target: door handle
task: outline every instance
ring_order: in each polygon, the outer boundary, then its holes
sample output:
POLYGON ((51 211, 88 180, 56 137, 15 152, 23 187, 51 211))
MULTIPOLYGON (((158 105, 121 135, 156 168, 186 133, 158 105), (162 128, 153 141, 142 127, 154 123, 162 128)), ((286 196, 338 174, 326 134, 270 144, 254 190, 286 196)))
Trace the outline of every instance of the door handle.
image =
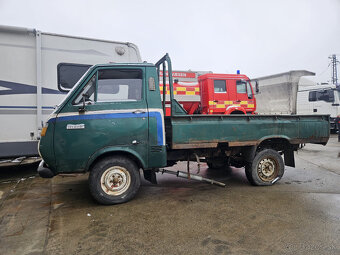
POLYGON ((214 102, 218 102, 218 100, 214 100, 214 102))
POLYGON ((236 102, 241 102, 241 100, 236 100, 236 102))
POLYGON ((146 112, 142 110, 136 110, 131 113, 137 114, 141 114, 146 112))

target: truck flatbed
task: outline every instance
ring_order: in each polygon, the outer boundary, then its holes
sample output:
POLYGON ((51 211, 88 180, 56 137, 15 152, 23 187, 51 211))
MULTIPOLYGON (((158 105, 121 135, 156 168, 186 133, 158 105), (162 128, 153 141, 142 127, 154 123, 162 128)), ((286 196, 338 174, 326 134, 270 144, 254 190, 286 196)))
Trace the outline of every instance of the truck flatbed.
POLYGON ((282 139, 286 140, 291 144, 315 143, 325 145, 329 138, 329 115, 240 115, 182 115, 172 117, 165 123, 168 125, 166 135, 167 143, 173 149, 213 148, 217 147, 221 143, 226 143, 229 147, 238 146, 249 146, 258 145, 263 141, 269 139, 282 139))

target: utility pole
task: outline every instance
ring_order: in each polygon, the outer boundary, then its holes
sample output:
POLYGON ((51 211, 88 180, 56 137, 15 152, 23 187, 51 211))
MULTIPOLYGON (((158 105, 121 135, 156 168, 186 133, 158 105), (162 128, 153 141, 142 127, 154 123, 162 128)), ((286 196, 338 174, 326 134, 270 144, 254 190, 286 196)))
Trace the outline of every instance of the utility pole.
POLYGON ((329 59, 331 59, 332 65, 332 84, 335 84, 337 87, 340 86, 340 84, 338 84, 337 69, 337 63, 339 63, 339 60, 338 62, 336 54, 334 54, 330 56, 329 59))

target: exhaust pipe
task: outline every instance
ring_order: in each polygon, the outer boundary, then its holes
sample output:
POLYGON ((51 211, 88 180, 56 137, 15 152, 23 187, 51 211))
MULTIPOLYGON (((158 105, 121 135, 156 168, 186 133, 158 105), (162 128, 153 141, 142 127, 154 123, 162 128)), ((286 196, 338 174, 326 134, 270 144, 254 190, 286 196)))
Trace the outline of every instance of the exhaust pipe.
POLYGON ((199 175, 193 174, 188 175, 188 173, 180 171, 174 172, 176 171, 171 171, 163 169, 158 171, 163 174, 165 173, 173 175, 175 175, 178 177, 188 179, 194 179, 194 180, 207 182, 211 184, 213 184, 224 187, 227 185, 225 184, 211 179, 205 178, 199 175))

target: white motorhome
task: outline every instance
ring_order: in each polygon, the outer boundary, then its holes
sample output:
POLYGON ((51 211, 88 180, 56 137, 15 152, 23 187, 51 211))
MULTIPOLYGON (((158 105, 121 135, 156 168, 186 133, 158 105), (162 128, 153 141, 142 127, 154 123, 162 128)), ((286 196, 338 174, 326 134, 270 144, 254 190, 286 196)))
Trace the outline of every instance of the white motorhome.
POLYGON ((9 158, 17 158, 23 156, 34 156, 38 154, 37 145, 43 122, 77 81, 92 64, 115 62, 121 63, 142 62, 137 46, 128 42, 119 42, 48 33, 33 29, 5 26, 0 26, 0 155, 0 159, 9 158))
POLYGON ((340 114, 340 88, 338 88, 334 85, 330 84, 322 85, 307 85, 299 84, 299 88, 297 96, 297 114, 329 114, 330 116, 331 131, 335 132, 337 129, 335 122, 335 118, 340 114))

